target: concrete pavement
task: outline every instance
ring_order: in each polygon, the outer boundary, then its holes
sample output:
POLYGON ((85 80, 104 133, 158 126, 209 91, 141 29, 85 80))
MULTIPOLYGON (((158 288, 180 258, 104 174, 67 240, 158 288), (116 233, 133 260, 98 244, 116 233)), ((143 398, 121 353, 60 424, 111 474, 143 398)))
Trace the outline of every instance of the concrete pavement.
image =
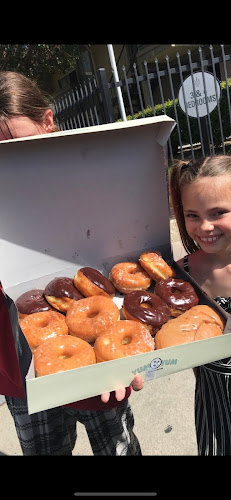
MULTIPOLYGON (((195 378, 192 370, 190 369, 146 383, 144 389, 139 392, 133 392, 129 400, 132 407, 135 419, 135 431, 140 443, 143 455, 197 455, 196 439, 194 421, 194 398, 195 378)), ((0 398, 0 452, 10 455, 22 455, 20 447, 12 418, 5 403, 1 404, 0 398)), ((77 430, 78 436, 73 455, 92 455, 90 444, 84 426, 78 423, 77 430)), ((174 257, 176 261, 185 254, 184 250, 179 240, 179 235, 174 220, 171 220, 171 235, 174 257)))

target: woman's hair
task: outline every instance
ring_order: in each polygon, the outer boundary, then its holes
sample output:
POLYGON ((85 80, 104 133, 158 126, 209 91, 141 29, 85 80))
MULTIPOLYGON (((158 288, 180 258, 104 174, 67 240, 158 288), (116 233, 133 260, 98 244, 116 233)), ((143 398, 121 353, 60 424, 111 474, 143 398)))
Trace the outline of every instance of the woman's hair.
MULTIPOLYGON (((0 71, 0 127, 4 136, 7 130, 9 136, 10 131, 7 123, 8 119, 15 117, 22 116, 28 117, 33 121, 40 124, 43 122, 44 114, 51 106, 47 98, 43 94, 36 83, 20 73, 8 71, 0 71)), ((52 132, 59 130, 57 126, 54 124, 52 132)))
POLYGON ((171 167, 170 182, 170 200, 179 230, 183 245, 186 251, 189 253, 196 251, 198 247, 188 234, 186 230, 181 195, 182 188, 187 185, 191 184, 196 180, 202 177, 214 177, 226 174, 231 174, 231 156, 225 155, 216 155, 197 160, 194 162, 188 162, 179 160, 174 162, 173 166, 171 167))

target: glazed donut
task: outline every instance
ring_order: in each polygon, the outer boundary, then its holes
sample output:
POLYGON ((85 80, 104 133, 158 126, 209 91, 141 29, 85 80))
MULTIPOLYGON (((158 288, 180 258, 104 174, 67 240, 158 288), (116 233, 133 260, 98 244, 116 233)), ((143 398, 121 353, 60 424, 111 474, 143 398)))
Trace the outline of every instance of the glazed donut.
POLYGON ((68 328, 65 319, 63 315, 55 311, 48 311, 46 312, 38 312, 27 316, 21 320, 20 325, 23 332, 32 351, 33 352, 38 346, 41 342, 48 338, 57 336, 61 335, 63 336, 68 334, 68 328))
POLYGON ((83 295, 77 290, 73 283, 73 279, 66 277, 55 277, 52 281, 48 283, 44 291, 45 299, 57 310, 66 313, 71 303, 78 300, 82 299, 83 295))
POLYGON ((26 292, 19 296, 15 302, 16 306, 18 310, 19 319, 21 320, 29 314, 51 310, 53 309, 49 303, 45 300, 44 295, 44 291, 39 289, 34 289, 26 292))
POLYGON ((191 342, 205 339, 222 335, 225 324, 225 320, 209 306, 205 305, 198 305, 193 307, 176 318, 170 320, 165 324, 161 328, 156 334, 155 339, 155 343, 156 349, 164 348, 191 342))
POLYGON ((161 298, 154 294, 146 291, 133 291, 126 295, 123 302, 122 309, 123 315, 125 319, 138 321, 146 325, 150 331, 152 335, 156 333, 161 326, 169 320, 171 315, 170 310, 166 303, 161 298))
POLYGON ((110 280, 97 270, 93 268, 89 267, 83 267, 75 274, 74 279, 74 284, 77 289, 86 297, 97 295, 101 295, 113 298, 115 295, 115 289, 110 280))
POLYGON ((157 282, 163 279, 166 279, 170 277, 175 277, 176 275, 175 271, 167 264, 159 252, 144 252, 144 253, 140 255, 139 261, 143 269, 157 282))
POLYGON ((154 340, 146 326, 136 321, 128 320, 121 320, 109 328, 97 338, 94 347, 97 362, 102 362, 147 352, 154 350, 154 340))
POLYGON ((96 362, 94 351, 90 344, 79 338, 68 335, 66 336, 59 336, 47 339, 38 346, 34 353, 34 361, 35 373, 37 377, 47 375, 58 372, 78 368, 84 366, 91 365, 96 362))
POLYGON ((146 273, 139 263, 131 262, 123 262, 114 265, 111 270, 109 276, 110 279, 115 288, 120 292, 126 294, 132 291, 139 290, 145 290, 149 288, 151 284, 151 280, 150 276, 146 273))
POLYGON ((192 285, 188 282, 181 279, 169 278, 161 281, 155 285, 155 292, 162 300, 166 302, 171 312, 171 316, 176 317, 183 313, 192 307, 198 305, 199 299, 192 285))
POLYGON ((66 316, 66 321, 70 334, 78 337, 89 342, 94 342, 95 340, 102 332, 120 319, 120 313, 119 309, 116 305, 110 298, 99 295, 82 299, 77 302, 73 302, 68 309, 66 316))

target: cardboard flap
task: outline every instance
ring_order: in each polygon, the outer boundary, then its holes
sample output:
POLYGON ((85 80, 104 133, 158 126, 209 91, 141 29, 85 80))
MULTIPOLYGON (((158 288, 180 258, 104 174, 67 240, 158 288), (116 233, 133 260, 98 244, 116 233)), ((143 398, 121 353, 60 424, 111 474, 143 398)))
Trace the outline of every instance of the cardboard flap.
POLYGON ((119 255, 134 255, 134 250, 138 253, 144 250, 164 245, 170 249, 168 190, 166 179, 167 166, 164 162, 163 144, 174 126, 175 121, 165 115, 160 117, 156 117, 56 133, 20 140, 2 141, 0 145, 1 180, 0 189, 0 235, 0 258, 4 263, 1 276, 2 282, 7 287, 54 272, 83 261, 96 267, 100 261, 119 255))
POLYGON ((174 120, 166 115, 160 115, 160 116, 141 118, 137 120, 130 120, 119 122, 115 122, 113 123, 81 128, 62 131, 52 133, 52 136, 50 133, 42 134, 34 136, 30 136, 23 138, 18 138, 9 140, 1 141, 1 145, 5 144, 21 142, 34 141, 46 139, 64 138, 67 136, 79 135, 97 133, 108 131, 122 130, 128 128, 139 127, 145 125, 145 126, 154 125, 156 130, 155 129, 156 140, 160 145, 165 145, 170 136, 170 135, 176 124, 175 120, 174 120))

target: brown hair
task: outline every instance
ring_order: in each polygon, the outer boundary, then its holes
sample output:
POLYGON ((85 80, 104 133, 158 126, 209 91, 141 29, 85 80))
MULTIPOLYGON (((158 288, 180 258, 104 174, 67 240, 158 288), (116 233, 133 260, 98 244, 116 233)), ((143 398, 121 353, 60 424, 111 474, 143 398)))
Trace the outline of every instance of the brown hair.
POLYGON ((188 253, 192 253, 198 249, 198 247, 188 234, 186 230, 182 203, 181 198, 181 191, 183 187, 192 183, 201 177, 211 177, 220 176, 226 174, 231 174, 231 156, 225 155, 216 155, 200 159, 194 162, 187 162, 179 160, 174 162, 173 166, 171 167, 170 184, 170 197, 173 210, 179 230, 182 242, 185 249, 188 253))
MULTIPOLYGON (((7 125, 7 119, 19 116, 25 116, 38 123, 42 123, 44 115, 47 109, 51 108, 49 101, 41 91, 36 83, 20 73, 8 71, 0 71, 0 126, 4 135, 3 128, 10 133, 9 127, 7 125)), ((52 132, 59 130, 57 126, 54 124, 52 132)))

